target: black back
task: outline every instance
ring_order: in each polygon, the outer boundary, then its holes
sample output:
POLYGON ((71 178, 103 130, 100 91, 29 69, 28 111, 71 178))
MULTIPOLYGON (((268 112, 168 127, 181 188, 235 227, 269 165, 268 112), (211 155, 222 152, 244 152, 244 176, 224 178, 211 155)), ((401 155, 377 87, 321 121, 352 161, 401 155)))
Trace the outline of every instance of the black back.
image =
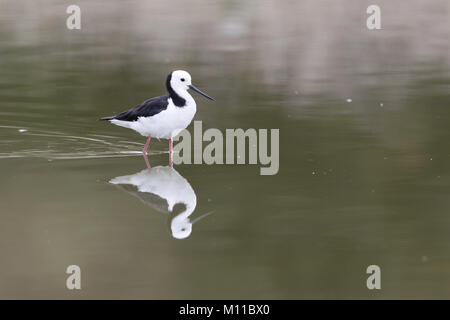
POLYGON ((101 118, 100 120, 111 120, 115 119, 125 121, 136 121, 140 117, 149 117, 157 114, 164 110, 166 110, 168 106, 168 99, 171 98, 176 107, 185 107, 186 100, 178 95, 173 89, 170 84, 170 82, 173 74, 169 74, 166 80, 166 88, 170 95, 155 97, 147 100, 143 102, 137 106, 133 108, 123 112, 117 115, 108 117, 101 118))
POLYGON ((115 119, 125 121, 136 121, 140 117, 147 117, 152 116, 159 113, 164 110, 167 109, 169 96, 161 96, 159 97, 155 97, 147 100, 143 102, 139 105, 129 110, 123 112, 115 116, 102 118, 102 120, 110 120, 115 119))

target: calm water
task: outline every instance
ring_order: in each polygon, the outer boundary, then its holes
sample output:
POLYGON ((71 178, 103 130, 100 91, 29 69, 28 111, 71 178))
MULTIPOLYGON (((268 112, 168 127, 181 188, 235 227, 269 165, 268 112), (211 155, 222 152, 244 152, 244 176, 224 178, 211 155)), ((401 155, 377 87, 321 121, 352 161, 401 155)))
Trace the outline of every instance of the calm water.
POLYGON ((66 6, 57 1, 0 1, 0 10, 0 298, 135 298, 140 299, 255 298, 259 299, 340 298, 450 298, 450 128, 450 58, 449 51, 450 10, 448 1, 401 1, 405 4, 378 1, 382 9, 382 31, 367 31, 365 10, 371 2, 357 1, 286 2, 283 6, 274 1, 198 1, 186 7, 186 1, 126 1, 77 1, 82 10, 82 30, 70 31, 65 28, 66 6), (133 132, 96 120, 100 117, 118 112, 164 92, 164 80, 169 71, 180 68, 190 71, 195 85, 216 98, 215 104, 195 95, 198 106, 196 120, 203 120, 203 128, 280 128, 280 170, 276 176, 261 176, 257 165, 180 165, 168 169, 167 141, 152 140, 150 159, 153 169, 148 172, 140 151, 146 139, 133 132), (193 224, 188 238, 175 240, 173 230, 182 207, 165 213, 150 193, 119 183, 132 179, 164 186, 177 185, 192 202, 190 220, 211 213, 193 224), (82 290, 68 291, 65 286, 67 265, 78 264, 82 271, 82 290), (375 263, 382 269, 382 289, 376 292, 366 289, 366 267, 375 263))

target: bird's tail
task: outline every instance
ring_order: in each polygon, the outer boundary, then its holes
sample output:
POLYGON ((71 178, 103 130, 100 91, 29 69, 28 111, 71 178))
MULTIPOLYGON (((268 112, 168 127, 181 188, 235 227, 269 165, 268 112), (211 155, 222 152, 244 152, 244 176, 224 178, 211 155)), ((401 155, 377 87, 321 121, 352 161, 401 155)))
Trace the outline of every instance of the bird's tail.
POLYGON ((98 119, 101 120, 112 120, 116 117, 114 116, 107 116, 109 117, 105 117, 98 119))

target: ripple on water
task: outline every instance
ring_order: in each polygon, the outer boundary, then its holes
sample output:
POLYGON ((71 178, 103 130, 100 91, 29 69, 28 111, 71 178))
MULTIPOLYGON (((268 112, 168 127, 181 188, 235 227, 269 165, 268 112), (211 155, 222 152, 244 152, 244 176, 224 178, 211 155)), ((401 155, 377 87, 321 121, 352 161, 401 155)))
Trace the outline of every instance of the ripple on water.
MULTIPOLYGON (((8 126, 0 125, 0 131, 2 138, 0 142, 2 152, 0 152, 0 159, 11 158, 20 158, 35 157, 55 160, 78 159, 111 158, 141 156, 140 148, 144 144, 136 142, 124 140, 123 137, 112 136, 108 135, 88 134, 84 136, 71 135, 60 132, 51 131, 37 130, 16 126, 8 126), (139 146, 139 150, 135 149, 139 146)), ((168 153, 165 151, 152 151, 151 153, 156 155, 168 153)))

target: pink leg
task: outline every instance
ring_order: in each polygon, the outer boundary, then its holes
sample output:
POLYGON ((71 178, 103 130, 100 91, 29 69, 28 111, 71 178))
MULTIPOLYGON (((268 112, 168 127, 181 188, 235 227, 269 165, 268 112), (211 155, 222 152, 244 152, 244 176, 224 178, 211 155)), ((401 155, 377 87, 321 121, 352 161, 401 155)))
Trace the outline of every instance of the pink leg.
POLYGON ((172 167, 173 165, 173 143, 172 139, 169 139, 169 166, 172 167))
POLYGON ((143 154, 146 154, 147 150, 148 149, 151 138, 150 136, 149 136, 143 150, 142 151, 143 154))
POLYGON ((151 168, 147 155, 144 153, 143 155, 146 165, 148 169, 152 169, 151 168))

